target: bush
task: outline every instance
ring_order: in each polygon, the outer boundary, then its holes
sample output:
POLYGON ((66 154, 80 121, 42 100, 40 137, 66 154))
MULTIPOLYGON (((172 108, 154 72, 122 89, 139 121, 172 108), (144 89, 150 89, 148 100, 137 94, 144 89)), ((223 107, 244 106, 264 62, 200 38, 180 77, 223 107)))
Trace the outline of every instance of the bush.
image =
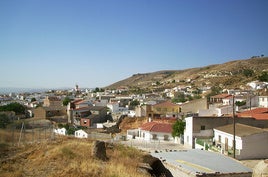
POLYGON ((262 74, 258 77, 259 81, 266 82, 268 82, 268 72, 262 72, 262 74))
POLYGON ((10 122, 10 121, 7 115, 3 114, 0 114, 0 128, 6 128, 6 127, 10 122))

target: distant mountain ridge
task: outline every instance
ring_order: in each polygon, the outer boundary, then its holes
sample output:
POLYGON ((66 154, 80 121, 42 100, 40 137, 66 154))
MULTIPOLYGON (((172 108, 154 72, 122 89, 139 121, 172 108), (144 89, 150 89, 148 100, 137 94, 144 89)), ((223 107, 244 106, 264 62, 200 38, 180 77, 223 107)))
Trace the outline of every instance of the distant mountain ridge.
POLYGON ((257 77, 260 73, 264 71, 268 71, 268 57, 259 57, 255 58, 240 60, 236 60, 228 62, 221 64, 210 65, 202 67, 186 69, 182 70, 170 70, 158 71, 150 73, 142 73, 134 74, 130 77, 115 83, 106 87, 107 88, 115 89, 123 86, 128 87, 135 87, 146 88, 151 87, 157 83, 163 86, 163 84, 167 87, 173 84, 167 84, 181 81, 194 80, 196 86, 200 86, 209 85, 211 86, 216 85, 221 85, 226 88, 231 87, 237 87, 258 78, 257 77), (248 76, 244 76, 246 71, 252 72, 252 75, 248 76))
POLYGON ((39 93, 44 92, 51 90, 62 90, 71 89, 69 88, 55 88, 57 89, 53 88, 27 88, 11 87, 0 87, 0 94, 18 93, 35 93, 35 92, 39 93))

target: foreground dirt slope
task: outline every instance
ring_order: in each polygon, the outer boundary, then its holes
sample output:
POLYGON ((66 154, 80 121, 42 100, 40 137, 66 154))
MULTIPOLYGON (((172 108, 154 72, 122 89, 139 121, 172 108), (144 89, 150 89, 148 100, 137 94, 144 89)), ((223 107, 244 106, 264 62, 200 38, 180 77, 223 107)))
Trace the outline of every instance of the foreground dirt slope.
POLYGON ((109 160, 105 161, 94 159, 91 154, 92 148, 92 142, 87 140, 83 140, 71 138, 65 138, 50 142, 45 142, 16 148, 14 147, 7 147, 2 144, 1 147, 5 146, 5 150, 2 148, 1 155, 0 176, 52 176, 72 176, 109 177, 113 176, 118 177, 134 176, 141 177, 149 176, 147 174, 143 174, 137 171, 137 166, 142 160, 142 153, 136 149, 128 148, 119 145, 108 148, 107 153, 109 160))

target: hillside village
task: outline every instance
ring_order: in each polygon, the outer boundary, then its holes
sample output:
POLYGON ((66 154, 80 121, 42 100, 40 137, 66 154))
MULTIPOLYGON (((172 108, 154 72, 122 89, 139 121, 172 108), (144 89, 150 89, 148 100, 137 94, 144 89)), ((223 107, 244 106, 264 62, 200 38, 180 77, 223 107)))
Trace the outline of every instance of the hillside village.
MULTIPOLYGON (((0 115, 6 115, 12 121, 21 120, 26 122, 28 128, 47 126, 53 126, 53 130, 56 134, 73 136, 79 138, 89 138, 93 132, 104 133, 106 137, 128 142, 132 141, 173 143, 186 149, 197 149, 211 151, 240 160, 260 159, 258 160, 268 159, 268 72, 268 67, 259 69, 253 66, 236 73, 228 70, 217 70, 213 69, 209 71, 202 71, 204 69, 195 69, 201 71, 183 78, 172 73, 166 72, 168 76, 161 77, 140 83, 133 81, 136 86, 130 85, 114 85, 104 88, 82 89, 77 85, 71 90, 52 90, 41 93, 12 93, 0 96, 0 105, 4 106, 14 102, 19 103, 25 107, 25 114, 19 114, 9 111, 1 111, 0 115), (174 135, 174 126, 177 122, 185 122, 184 132, 174 135), (41 121, 38 125, 33 125, 27 120, 41 121), (239 80, 239 86, 235 83, 243 76, 243 80, 239 80)), ((142 73, 132 77, 145 77, 142 73)), ((266 64, 268 59, 264 57, 266 64)), ((150 150, 160 150, 151 148, 150 150)))

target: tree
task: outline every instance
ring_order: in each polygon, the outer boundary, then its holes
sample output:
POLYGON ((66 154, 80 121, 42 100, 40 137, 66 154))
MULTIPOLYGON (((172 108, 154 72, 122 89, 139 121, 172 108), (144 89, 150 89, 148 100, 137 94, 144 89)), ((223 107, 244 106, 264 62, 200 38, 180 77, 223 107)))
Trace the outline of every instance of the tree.
POLYGON ((268 72, 262 72, 262 74, 258 77, 259 81, 264 82, 268 82, 268 72))
POLYGON ((172 136, 175 137, 180 137, 178 136, 183 135, 186 124, 185 122, 181 120, 178 120, 173 124, 172 129, 172 136))
POLYGON ((35 102, 36 100, 36 98, 31 98, 31 102, 35 102))
POLYGON ((211 88, 211 92, 207 95, 208 98, 215 95, 220 94, 222 89, 220 87, 216 86, 212 86, 211 88))
POLYGON ((13 102, 15 103, 11 103, 7 105, 1 106, 0 107, 0 112, 3 111, 13 111, 17 114, 25 114, 25 110, 26 110, 24 106, 19 103, 13 102))
POLYGON ((104 89, 96 87, 94 91, 93 92, 95 93, 100 92, 104 92, 104 89))
POLYGON ((248 77, 252 77, 254 73, 254 71, 250 69, 244 69, 243 72, 244 76, 248 77))
POLYGON ((174 98, 172 100, 173 103, 178 103, 182 102, 182 103, 187 101, 187 99, 185 97, 184 93, 178 93, 178 95, 174 98))
POLYGON ((68 97, 65 97, 63 101, 63 105, 65 106, 69 105, 67 104, 72 100, 68 97))
POLYGON ((131 106, 135 107, 139 105, 141 103, 137 100, 134 100, 130 102, 130 106, 131 106))
POLYGON ((6 127, 10 122, 10 121, 7 115, 5 114, 0 114, 0 128, 6 128, 6 127))
POLYGON ((95 93, 100 91, 100 90, 97 86, 94 91, 95 93))
POLYGON ((246 101, 236 101, 235 104, 237 106, 241 106, 246 105, 246 101))

